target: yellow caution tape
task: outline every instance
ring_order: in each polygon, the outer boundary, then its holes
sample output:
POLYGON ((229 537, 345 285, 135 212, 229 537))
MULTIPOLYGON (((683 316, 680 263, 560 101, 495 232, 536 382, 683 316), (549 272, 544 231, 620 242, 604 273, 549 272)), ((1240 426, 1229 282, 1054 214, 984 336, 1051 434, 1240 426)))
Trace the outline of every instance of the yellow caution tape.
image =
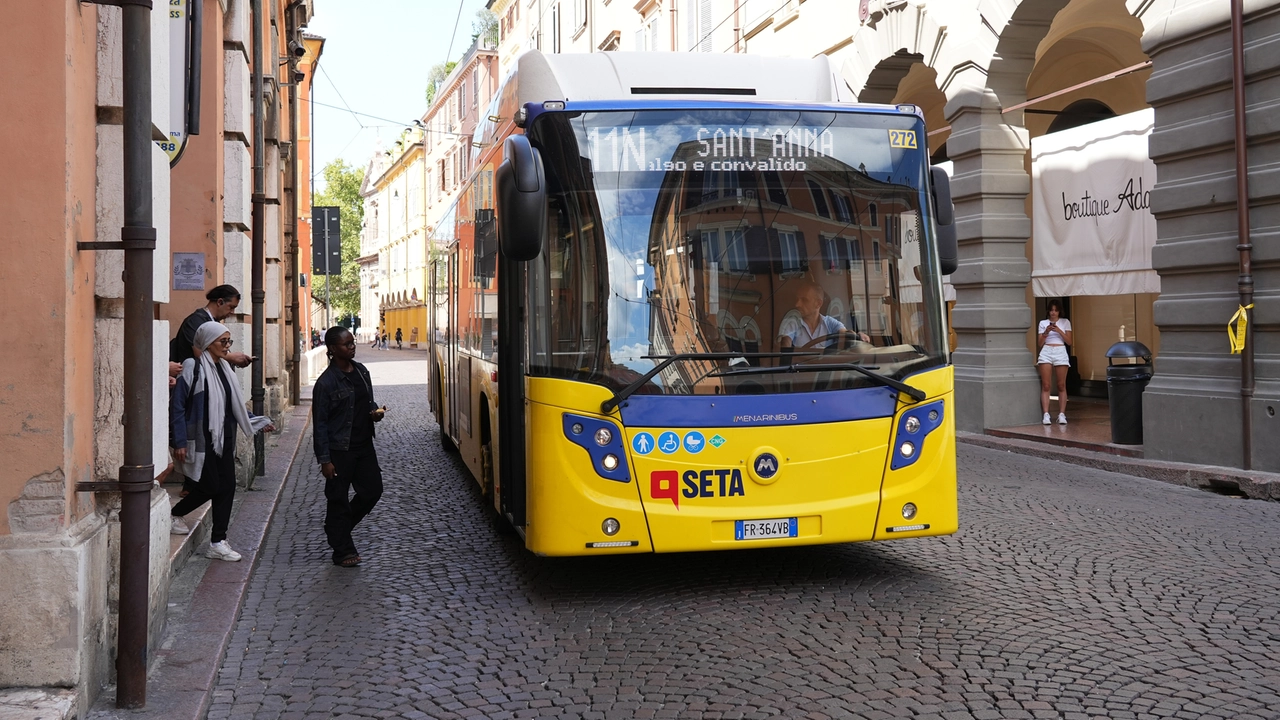
POLYGON ((1242 353, 1245 346, 1246 333, 1248 321, 1248 310, 1253 308, 1254 304, 1250 304, 1249 306, 1240 306, 1227 325, 1227 330, 1231 348, 1231 354, 1238 354, 1242 353))

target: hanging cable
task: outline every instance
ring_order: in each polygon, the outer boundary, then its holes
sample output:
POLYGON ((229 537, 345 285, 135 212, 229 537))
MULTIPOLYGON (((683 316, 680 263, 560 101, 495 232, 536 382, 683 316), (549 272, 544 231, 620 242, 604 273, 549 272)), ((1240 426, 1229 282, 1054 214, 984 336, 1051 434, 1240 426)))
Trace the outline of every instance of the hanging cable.
POLYGON ((457 14, 455 19, 455 23, 448 51, 444 62, 446 66, 452 56, 452 47, 456 39, 456 35, 463 7, 465 3, 465 0, 460 0, 457 14))
MULTIPOLYGON (((387 126, 373 126, 361 124, 361 129, 367 129, 377 127, 398 127, 407 128, 413 126, 415 122, 402 122, 398 120, 378 116, 353 110, 348 107, 344 107, 336 106, 308 99, 300 99, 300 102, 309 102, 316 106, 339 110, 344 110, 352 114, 372 119, 393 123, 393 125, 387 126)), ((462 137, 467 137, 463 134, 445 131, 438 131, 432 130, 433 133, 445 136, 462 137)))
MULTIPOLYGON (((327 72, 323 66, 319 66, 319 70, 325 77, 333 88, 347 110, 353 114, 353 116, 358 115, 350 107, 332 79, 328 76, 327 72)), ((357 123, 363 126, 358 117, 355 117, 357 123)))
MULTIPOLYGON (((695 48, 699 46, 726 22, 733 16, 735 12, 739 12, 744 8, 740 7, 733 10, 722 20, 705 35, 699 38, 697 43, 693 44, 687 52, 693 52, 695 48)), ((785 0, 767 17, 771 18, 779 12, 791 2, 791 0, 785 0)), ((730 48, 726 48, 723 52, 728 52, 730 48)))

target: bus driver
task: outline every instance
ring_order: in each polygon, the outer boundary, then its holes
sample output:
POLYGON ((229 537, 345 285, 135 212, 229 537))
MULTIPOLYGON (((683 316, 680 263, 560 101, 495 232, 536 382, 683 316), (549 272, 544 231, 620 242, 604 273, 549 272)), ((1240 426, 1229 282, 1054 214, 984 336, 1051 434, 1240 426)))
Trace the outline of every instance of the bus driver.
POLYGON ((780 348, 826 348, 838 340, 840 335, 849 335, 869 344, 871 338, 864 333, 850 333, 840 320, 820 313, 825 293, 819 285, 811 281, 806 281, 800 286, 795 305, 799 318, 791 314, 780 323, 778 340, 780 348))

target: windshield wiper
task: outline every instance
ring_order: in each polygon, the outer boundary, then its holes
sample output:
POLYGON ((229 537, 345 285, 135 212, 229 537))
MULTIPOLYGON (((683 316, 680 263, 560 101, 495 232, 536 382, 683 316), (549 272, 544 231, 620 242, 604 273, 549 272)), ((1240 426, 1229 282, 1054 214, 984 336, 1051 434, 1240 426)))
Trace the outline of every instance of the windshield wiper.
POLYGON ((611 398, 603 402, 601 406, 601 412, 607 414, 611 412, 621 403, 642 387, 661 371, 676 361, 681 360, 717 360, 721 359, 730 360, 741 358, 755 358, 816 355, 821 353, 748 353, 726 352, 710 352, 706 353, 679 353, 667 356, 644 356, 643 359, 662 359, 657 365, 642 376, 621 390, 617 391, 611 398))
POLYGON ((921 402, 927 398, 927 393, 902 382, 875 372, 855 363, 819 364, 796 364, 773 367, 754 367, 735 370, 729 369, 709 374, 709 377, 720 377, 750 374, 765 374, 851 370, 859 373, 875 381, 879 384, 889 387, 912 398, 915 402, 921 402))

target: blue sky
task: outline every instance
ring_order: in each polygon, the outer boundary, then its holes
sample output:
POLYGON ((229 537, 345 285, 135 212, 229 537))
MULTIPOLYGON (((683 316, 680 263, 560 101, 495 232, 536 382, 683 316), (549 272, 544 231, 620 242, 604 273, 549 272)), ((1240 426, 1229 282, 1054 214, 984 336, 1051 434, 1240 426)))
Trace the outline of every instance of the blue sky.
POLYGON ((306 32, 326 38, 314 87, 316 183, 323 184, 319 171, 334 158, 341 157, 349 164, 360 168, 366 164, 380 135, 388 145, 403 128, 425 112, 426 75, 431 66, 446 60, 456 60, 469 48, 476 12, 485 6, 485 0, 316 0, 314 16, 306 32), (345 107, 368 115, 353 116, 345 107))

